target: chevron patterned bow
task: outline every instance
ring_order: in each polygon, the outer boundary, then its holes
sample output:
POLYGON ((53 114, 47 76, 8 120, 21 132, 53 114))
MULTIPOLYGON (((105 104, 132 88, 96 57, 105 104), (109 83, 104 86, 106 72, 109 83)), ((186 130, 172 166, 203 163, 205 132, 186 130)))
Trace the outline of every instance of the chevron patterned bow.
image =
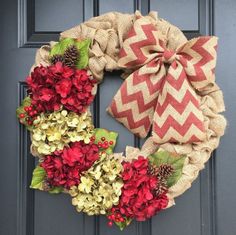
POLYGON ((158 30, 146 18, 142 17, 135 21, 126 39, 120 52, 119 66, 128 69, 136 69, 123 83, 108 108, 108 112, 132 132, 141 137, 146 137, 151 127, 153 138, 157 143, 173 142, 186 143, 204 141, 206 137, 203 114, 199 107, 199 98, 195 90, 202 90, 213 82, 215 78, 214 71, 216 63, 216 54, 217 38, 208 36, 195 38, 185 43, 174 51, 166 49, 164 41, 161 38, 158 30))

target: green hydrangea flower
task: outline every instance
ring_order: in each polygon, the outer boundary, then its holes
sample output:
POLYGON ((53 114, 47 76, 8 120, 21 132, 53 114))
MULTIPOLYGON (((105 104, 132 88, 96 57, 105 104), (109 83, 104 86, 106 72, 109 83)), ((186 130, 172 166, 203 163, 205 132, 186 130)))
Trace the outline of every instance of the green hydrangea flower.
POLYGON ((111 155, 107 155, 106 153, 101 153, 99 159, 94 164, 81 178, 81 183, 77 186, 72 187, 70 191, 70 195, 72 196, 72 203, 76 208, 78 212, 83 211, 89 215, 106 214, 109 209, 114 205, 118 205, 122 187, 123 187, 123 182, 121 178, 121 173, 123 169, 122 164, 111 155))
POLYGON ((82 139, 85 143, 89 143, 92 136, 94 132, 94 127, 92 123, 91 115, 88 111, 79 115, 73 112, 69 112, 65 110, 61 110, 56 112, 48 113, 41 113, 34 121, 34 127, 31 134, 32 142, 32 147, 33 151, 40 155, 48 155, 57 150, 61 150, 71 142, 81 141, 82 139))

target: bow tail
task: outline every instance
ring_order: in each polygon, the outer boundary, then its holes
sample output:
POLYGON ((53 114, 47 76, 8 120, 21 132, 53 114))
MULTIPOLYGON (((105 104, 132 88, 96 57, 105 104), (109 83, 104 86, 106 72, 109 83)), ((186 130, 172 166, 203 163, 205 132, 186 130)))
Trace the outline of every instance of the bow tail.
POLYGON ((157 98, 160 88, 162 80, 165 74, 165 69, 163 66, 159 66, 155 63, 151 62, 133 73, 124 81, 117 93, 114 97, 110 105, 107 110, 109 114, 121 123, 133 133, 138 136, 142 138, 146 137, 149 131, 152 124, 153 117, 154 111, 156 106, 157 98))
POLYGON ((169 68, 168 74, 163 82, 160 93, 158 97, 157 103, 154 115, 153 126, 153 133, 154 141, 159 144, 170 142, 187 143, 203 141, 206 137, 204 125, 204 120, 202 112, 199 108, 199 103, 198 98, 195 92, 191 86, 188 80, 184 68, 178 61, 174 61, 169 68))

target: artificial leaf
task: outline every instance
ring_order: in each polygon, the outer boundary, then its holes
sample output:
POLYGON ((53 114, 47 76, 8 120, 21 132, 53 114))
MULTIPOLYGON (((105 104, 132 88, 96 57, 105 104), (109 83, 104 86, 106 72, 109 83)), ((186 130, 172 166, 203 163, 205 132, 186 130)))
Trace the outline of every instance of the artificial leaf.
POLYGON ((186 155, 179 155, 172 153, 160 148, 158 151, 153 154, 149 156, 150 161, 156 165, 159 166, 162 164, 167 164, 172 166, 174 170, 173 174, 167 179, 167 186, 170 187, 176 183, 178 181, 182 174, 182 171, 186 155))
POLYGON ((21 103, 21 106, 18 107, 16 111, 17 117, 19 117, 19 114, 24 113, 25 113, 24 107, 32 105, 31 104, 31 99, 28 95, 21 103))
POLYGON ((125 219, 124 222, 115 222, 115 223, 119 228, 121 231, 131 223, 132 219, 128 218, 123 218, 125 219))
POLYGON ((54 45, 50 52, 50 56, 59 55, 60 55, 64 54, 65 50, 70 46, 74 45, 75 41, 73 38, 66 38, 59 41, 59 42, 54 45))
POLYGON ((63 187, 54 187, 48 191, 49 193, 53 194, 57 194, 63 192, 63 187))
POLYGON ((112 154, 113 152, 113 150, 116 144, 116 140, 118 136, 118 133, 111 131, 109 131, 105 129, 100 128, 96 128, 95 131, 95 143, 98 144, 98 142, 102 142, 102 138, 105 138, 105 141, 108 141, 108 143, 112 141, 112 144, 109 144, 108 148, 106 149, 102 149, 102 151, 104 151, 108 154, 112 154))
POLYGON ((31 183, 30 188, 36 189, 43 190, 43 183, 46 177, 46 173, 44 169, 45 168, 43 168, 39 166, 38 166, 34 169, 31 183))
POLYGON ((28 95, 27 98, 26 96, 22 102, 22 104, 24 107, 32 105, 31 104, 31 99, 28 95))
POLYGON ((76 67, 79 69, 83 69, 87 67, 89 58, 88 53, 89 48, 91 41, 90 39, 81 40, 81 41, 71 38, 67 38, 63 39, 54 45, 52 49, 51 48, 50 56, 59 55, 63 55, 68 47, 75 45, 79 52, 79 58, 76 64, 76 67))
POLYGON ((79 41, 75 41, 75 44, 77 48, 79 51, 79 59, 77 63, 76 62, 76 66, 78 69, 82 69, 87 67, 89 58, 88 52, 91 41, 90 39, 84 39, 86 40, 79 41))

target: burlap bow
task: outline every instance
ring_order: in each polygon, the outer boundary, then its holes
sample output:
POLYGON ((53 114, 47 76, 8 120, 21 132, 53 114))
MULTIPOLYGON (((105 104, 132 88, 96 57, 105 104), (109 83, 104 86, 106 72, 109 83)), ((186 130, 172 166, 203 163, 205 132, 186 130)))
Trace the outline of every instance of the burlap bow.
POLYGON ((212 84, 215 78, 214 73, 216 62, 216 54, 217 38, 208 36, 195 38, 178 47, 175 51, 166 49, 168 46, 162 38, 157 28, 148 20, 142 17, 135 21, 126 39, 120 52, 119 66, 126 69, 136 69, 124 82, 112 101, 107 111, 132 132, 141 137, 146 137, 152 124, 152 131, 153 139, 158 143, 173 142, 186 143, 204 141, 206 137, 204 125, 204 118, 202 112, 199 107, 199 98, 195 91, 200 91, 212 84))

